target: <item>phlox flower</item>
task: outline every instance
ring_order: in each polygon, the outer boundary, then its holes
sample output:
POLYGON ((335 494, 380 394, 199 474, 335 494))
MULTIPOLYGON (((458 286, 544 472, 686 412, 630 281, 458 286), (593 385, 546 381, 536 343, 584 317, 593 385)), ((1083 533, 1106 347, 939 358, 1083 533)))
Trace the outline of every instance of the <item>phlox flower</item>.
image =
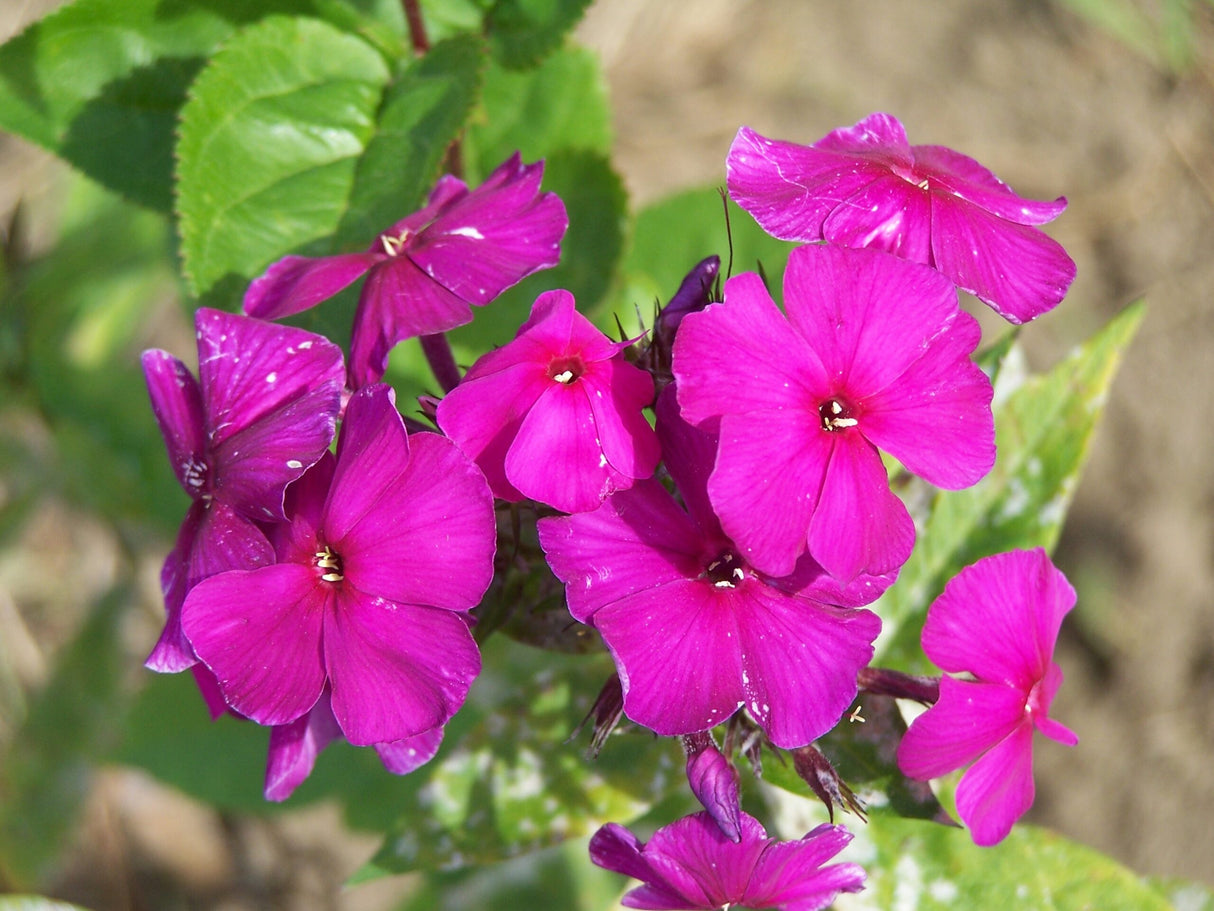
MULTIPOLYGON (((306 331, 203 308, 195 314, 199 375, 197 381, 181 361, 161 349, 145 351, 142 363, 154 413, 166 443, 175 476, 193 500, 160 575, 167 607, 167 623, 146 665, 161 672, 177 672, 197 663, 193 650, 180 627, 180 607, 191 586, 214 573, 273 563, 273 549, 257 523, 284 521, 284 489, 322 456, 332 442, 345 374, 340 349, 322 337, 306 331)), ((210 683, 203 677, 204 695, 210 683)))
POLYGON ((641 843, 632 832, 612 822, 599 829, 588 844, 591 860, 598 866, 641 880, 643 884, 623 895, 622 906, 639 909, 669 909, 776 908, 782 911, 814 911, 828 907, 841 892, 855 893, 864 889, 865 871, 853 862, 824 865, 850 842, 852 836, 843 826, 820 825, 798 840, 783 842, 769 837, 759 821, 745 813, 740 813, 740 837, 736 842, 725 835, 707 812, 690 815, 658 829, 647 843, 641 843))
POLYGON ((326 691, 340 733, 355 746, 381 744, 418 736, 446 723, 462 703, 480 667, 480 656, 463 613, 477 604, 491 580, 495 530, 491 496, 481 474, 451 442, 431 432, 408 437, 388 386, 374 385, 356 392, 348 403, 335 459, 327 455, 288 490, 288 522, 271 529, 277 564, 212 576, 192 589, 182 607, 182 625, 200 660, 214 673, 227 703, 242 715, 267 726, 289 725, 312 711, 326 691))
POLYGON ((270 319, 298 313, 331 297, 366 274, 355 317, 350 353, 350 378, 355 387, 378 381, 383 375, 391 348, 406 339, 445 331, 472 321, 471 304, 484 305, 530 274, 556 265, 568 220, 564 205, 554 193, 539 193, 544 162, 523 165, 517 152, 471 192, 463 182, 447 174, 439 180, 425 207, 381 232, 367 251, 317 258, 290 255, 277 261, 250 285, 243 302, 245 314, 270 319))
POLYGON ((1057 217, 1066 207, 1065 197, 1046 202, 1022 198, 975 160, 939 145, 909 145, 902 124, 890 114, 874 113, 852 127, 836 130, 809 146, 769 139, 745 127, 740 129, 727 157, 727 182, 731 198, 769 233, 781 239, 877 248, 935 268, 1013 323, 1023 323, 1051 309, 1063 298, 1075 276, 1075 264, 1060 245, 1036 227, 1057 217))
POLYGON ((604 497, 652 474, 660 456, 657 438, 642 412, 653 400, 654 384, 649 374, 627 362, 622 354, 629 342, 614 343, 576 311, 572 294, 557 289, 540 295, 514 340, 478 359, 458 386, 437 405, 437 421, 441 429, 482 468, 496 497, 515 502, 527 497, 569 513, 595 509, 604 497))
POLYGON ((942 677, 939 700, 911 724, 898 749, 898 766, 910 777, 926 781, 972 764, 961 779, 956 792, 957 810, 978 845, 993 845, 1005 837, 1017 819, 1031 806, 1035 792, 1032 771, 1032 746, 1034 730, 1065 745, 1077 744, 1077 736, 1047 714, 1064 676, 1052 658, 1061 622, 1074 605, 1076 593, 1042 548, 991 555, 960 571, 929 609, 922 635, 923 652, 940 668, 952 674, 971 674, 973 679, 942 677))
POLYGON ((991 469, 995 455, 991 382, 969 358, 981 337, 977 322, 958 307, 954 287, 934 270, 873 250, 815 245, 793 249, 784 277, 785 319, 755 273, 741 274, 725 284, 724 301, 684 317, 675 340, 673 365, 683 417, 698 425, 719 429, 721 441, 707 491, 724 530, 750 565, 774 576, 788 575, 804 551, 840 579, 896 571, 911 553, 914 525, 904 505, 890 490, 878 447, 936 486, 953 489, 972 485, 991 469))
POLYGON ((658 427, 666 464, 686 504, 685 510, 658 480, 647 480, 611 496, 594 512, 539 520, 539 540, 554 574, 565 584, 568 607, 575 619, 597 628, 616 663, 628 718, 663 735, 689 734, 713 728, 744 706, 776 746, 791 748, 807 744, 833 727, 857 694, 856 674, 871 659, 880 621, 872 612, 855 608, 876 599, 894 578, 860 576, 844 587, 807 556, 796 563, 794 574, 776 580, 756 570, 722 529, 704 491, 716 440, 679 419, 673 390, 668 388, 658 400, 658 427))

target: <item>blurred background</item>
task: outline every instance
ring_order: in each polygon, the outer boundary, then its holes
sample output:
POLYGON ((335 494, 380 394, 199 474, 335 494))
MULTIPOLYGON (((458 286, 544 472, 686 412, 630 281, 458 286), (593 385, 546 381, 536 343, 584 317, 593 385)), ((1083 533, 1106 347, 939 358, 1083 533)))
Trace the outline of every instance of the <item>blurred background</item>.
MULTIPOLYGON (((614 111, 616 161, 635 209, 682 188, 724 182, 724 156, 739 125, 804 144, 879 109, 901 118, 913 143, 945 144, 980 160, 1024 196, 1069 199, 1067 212, 1047 229, 1075 257, 1079 273, 1066 302, 1020 334, 1033 368, 1046 368, 1133 300, 1146 298, 1148 314, 1116 381, 1055 560, 1079 589, 1080 604, 1064 628, 1059 657, 1067 678, 1053 713, 1080 734, 1077 750, 1038 749, 1038 796, 1030 818, 1110 854, 1142 873, 1214 880, 1214 476, 1207 453, 1214 419, 1214 5, 1206 0, 859 0, 849 4, 812 0, 599 0, 576 31, 602 58, 614 111)), ((397 877, 338 894, 338 886, 375 850, 377 839, 346 828, 337 809, 323 804, 262 817, 220 813, 126 766, 94 763, 118 738, 119 706, 147 673, 140 666, 162 622, 156 575, 185 501, 162 467, 159 436, 139 389, 138 352, 151 344, 183 353, 193 349, 161 220, 105 195, 30 144, 0 134, 0 218, 5 254, 0 337, 0 736, 9 815, 29 814, 29 850, 44 860, 49 892, 95 908, 393 908, 408 885, 397 877), (21 725, 54 723, 49 753, 22 750, 21 725), (54 722, 28 710, 49 690, 63 693, 54 722), (37 778, 46 763, 58 763, 52 783, 37 778)), ((0 5, 0 39, 7 39, 56 3, 10 0, 0 5)))

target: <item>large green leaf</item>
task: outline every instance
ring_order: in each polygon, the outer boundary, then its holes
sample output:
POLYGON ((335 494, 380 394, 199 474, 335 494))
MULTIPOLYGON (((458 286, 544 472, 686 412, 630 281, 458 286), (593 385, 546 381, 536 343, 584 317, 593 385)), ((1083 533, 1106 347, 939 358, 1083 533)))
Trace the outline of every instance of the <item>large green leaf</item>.
POLYGON ((496 0, 486 18, 485 24, 495 58, 508 67, 518 69, 530 68, 561 45, 567 32, 575 26, 590 4, 590 0, 496 0))
POLYGON ((893 816, 878 811, 867 826, 853 828, 857 837, 843 857, 862 863, 869 875, 865 892, 837 900, 838 911, 855 911, 900 908, 934 911, 948 909, 997 909, 1007 911, 1171 911, 1171 904, 1131 872, 1098 852, 1033 826, 1017 826, 1003 842, 991 849, 974 846, 967 831, 893 816))
POLYGON ((1143 316, 1144 308, 1139 304, 1130 307, 1045 375, 1030 378, 994 408, 998 457, 990 474, 971 489, 938 493, 932 511, 896 584, 875 605, 886 626, 878 645, 878 661, 911 671, 929 669, 919 647, 919 631, 928 606, 954 574, 982 556, 1011 549, 1054 546, 1088 452, 1090 440, 1122 356, 1143 316))
POLYGON ((173 131, 188 86, 215 47, 243 25, 275 12, 308 11, 312 0, 209 0, 205 3, 167 0, 78 0, 37 23, 0 48, 0 127, 21 135, 53 151, 96 180, 142 204, 166 212, 170 209, 173 131))
POLYGON ((529 162, 563 150, 585 150, 608 154, 611 150, 611 118, 604 78, 597 57, 585 48, 567 47, 552 55, 535 70, 514 73, 493 62, 488 71, 482 100, 483 116, 470 125, 468 141, 479 174, 485 175, 516 150, 529 162))
POLYGON ((427 767, 404 780, 414 792, 375 858, 354 878, 358 881, 418 869, 448 869, 493 862, 591 833, 606 820, 628 821, 665 796, 667 788, 677 784, 681 753, 672 739, 658 740, 646 732, 626 731, 609 738, 597 759, 584 756, 588 735, 571 743, 568 737, 585 715, 612 667, 606 656, 562 655, 539 651, 496 635, 485 646, 485 668, 466 705, 449 728, 441 754, 427 767))

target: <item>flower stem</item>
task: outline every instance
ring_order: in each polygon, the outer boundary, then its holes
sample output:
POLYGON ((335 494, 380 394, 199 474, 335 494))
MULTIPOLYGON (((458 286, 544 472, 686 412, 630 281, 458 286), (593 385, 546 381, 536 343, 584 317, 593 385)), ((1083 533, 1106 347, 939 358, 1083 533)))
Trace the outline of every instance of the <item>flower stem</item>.
POLYGON ((423 352, 437 381, 445 392, 449 392, 460 384, 461 376, 447 337, 442 333, 427 335, 421 335, 420 340, 423 352))
POLYGON ((413 48, 419 57, 429 51, 430 45, 420 10, 419 0, 402 0, 403 7, 413 48))

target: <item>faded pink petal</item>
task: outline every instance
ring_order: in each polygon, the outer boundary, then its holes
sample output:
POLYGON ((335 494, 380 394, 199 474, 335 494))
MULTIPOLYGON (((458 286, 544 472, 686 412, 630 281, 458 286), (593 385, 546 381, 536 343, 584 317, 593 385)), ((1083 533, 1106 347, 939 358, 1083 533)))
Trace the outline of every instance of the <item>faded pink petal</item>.
POLYGON ((269 266, 265 272, 251 283, 244 296, 242 310, 247 316, 269 320, 281 318, 310 308, 335 295, 361 277, 382 257, 371 253, 353 253, 321 258, 313 258, 293 255, 284 257, 269 266))
POLYGON ((332 689, 332 709, 347 740, 359 747, 412 737, 446 723, 462 704, 473 679, 480 671, 480 654, 464 620, 448 611, 411 605, 407 608, 349 587, 343 592, 341 609, 327 611, 324 621, 324 662, 332 689))

